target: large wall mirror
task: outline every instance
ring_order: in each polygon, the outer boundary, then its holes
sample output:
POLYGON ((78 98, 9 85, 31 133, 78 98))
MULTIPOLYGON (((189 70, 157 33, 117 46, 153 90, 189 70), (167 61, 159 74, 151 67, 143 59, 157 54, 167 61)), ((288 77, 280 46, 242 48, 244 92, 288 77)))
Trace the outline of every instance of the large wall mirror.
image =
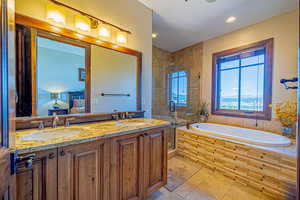
POLYGON ((51 33, 46 31, 19 24, 16 25, 16 51, 17 63, 16 67, 17 99, 16 111, 17 117, 41 116, 64 115, 84 113, 111 113, 116 111, 123 112, 135 111, 140 110, 140 97, 139 93, 140 87, 140 62, 137 56, 117 51, 92 44, 51 33))

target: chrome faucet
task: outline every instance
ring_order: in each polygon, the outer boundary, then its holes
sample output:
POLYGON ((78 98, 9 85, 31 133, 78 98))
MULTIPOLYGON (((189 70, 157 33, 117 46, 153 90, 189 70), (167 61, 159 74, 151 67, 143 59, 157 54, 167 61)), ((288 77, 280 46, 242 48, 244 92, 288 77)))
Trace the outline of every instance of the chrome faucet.
POLYGON ((75 120, 77 118, 72 117, 70 118, 66 117, 65 120, 65 124, 64 122, 65 127, 69 127, 70 126, 70 122, 71 120, 75 120))
POLYGON ((59 120, 59 118, 56 113, 53 113, 53 117, 54 115, 52 123, 52 128, 57 128, 59 120))
POLYGON ((117 109, 115 109, 113 110, 112 119, 115 120, 119 120, 119 114, 117 109))
POLYGON ((44 121, 42 120, 38 120, 36 121, 32 121, 29 123, 34 124, 39 124, 38 128, 40 129, 44 129, 45 128, 44 121))

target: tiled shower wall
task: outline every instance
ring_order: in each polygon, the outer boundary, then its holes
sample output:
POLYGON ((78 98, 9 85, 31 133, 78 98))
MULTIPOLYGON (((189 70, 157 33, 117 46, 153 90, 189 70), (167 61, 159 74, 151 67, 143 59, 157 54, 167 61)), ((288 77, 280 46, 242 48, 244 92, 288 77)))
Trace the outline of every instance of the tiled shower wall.
POLYGON ((152 61, 152 75, 153 79, 152 84, 152 116, 167 116, 169 115, 168 110, 167 95, 167 83, 166 85, 167 68, 171 65, 172 61, 172 58, 171 53, 161 49, 154 47, 153 46, 152 61))
POLYGON ((167 95, 167 74, 173 71, 180 70, 188 70, 189 81, 188 85, 189 85, 188 91, 189 91, 188 99, 189 105, 189 110, 184 110, 178 111, 178 118, 185 118, 185 112, 196 112, 199 104, 201 91, 200 82, 202 66, 203 45, 204 44, 200 43, 172 53, 171 53, 161 49, 153 47, 153 83, 152 116, 168 116, 169 114, 167 95))

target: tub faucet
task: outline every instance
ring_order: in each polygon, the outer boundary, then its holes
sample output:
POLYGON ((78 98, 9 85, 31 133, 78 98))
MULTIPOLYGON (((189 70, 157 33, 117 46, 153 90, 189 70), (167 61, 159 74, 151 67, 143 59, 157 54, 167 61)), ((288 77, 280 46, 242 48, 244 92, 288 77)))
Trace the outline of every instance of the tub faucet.
POLYGON ((52 123, 52 128, 57 128, 59 120, 59 118, 56 113, 53 113, 53 117, 54 115, 52 123))

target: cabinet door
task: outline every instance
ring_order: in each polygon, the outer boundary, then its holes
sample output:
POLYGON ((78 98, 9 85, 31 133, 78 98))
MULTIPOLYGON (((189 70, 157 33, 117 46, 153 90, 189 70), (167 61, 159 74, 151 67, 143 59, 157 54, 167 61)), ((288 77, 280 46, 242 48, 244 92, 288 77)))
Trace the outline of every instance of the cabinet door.
POLYGON ((167 183, 167 137, 165 129, 155 129, 145 133, 144 144, 144 182, 145 194, 146 196, 157 190, 163 186, 167 183))
POLYGON ((111 139, 111 184, 110 182, 111 188, 111 200, 138 200, 143 198, 143 161, 143 133, 134 134, 121 136, 111 139))
POLYGON ((8 194, 10 174, 10 155, 8 150, 0 147, 0 199, 4 199, 8 194))
MULTIPOLYGON (((43 151, 35 153, 35 157, 33 159, 32 166, 30 161, 22 161, 17 164, 16 181, 16 192, 17 200, 57 200, 57 149, 51 150, 43 151)), ((24 154, 18 156, 21 157, 26 158, 28 155, 24 154)))
POLYGON ((108 149, 109 147, 105 139, 100 141, 70 146, 58 149, 58 200, 108 200, 109 184, 109 163, 110 161, 108 149))

